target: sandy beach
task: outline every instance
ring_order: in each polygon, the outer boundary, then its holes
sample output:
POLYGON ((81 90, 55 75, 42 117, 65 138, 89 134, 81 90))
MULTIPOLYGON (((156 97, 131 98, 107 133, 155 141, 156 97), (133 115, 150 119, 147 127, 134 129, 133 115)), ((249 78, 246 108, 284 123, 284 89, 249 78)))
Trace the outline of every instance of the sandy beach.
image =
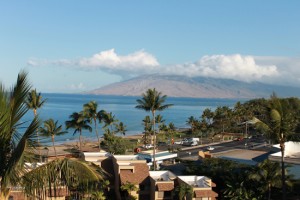
MULTIPOLYGON (((75 152, 79 150, 79 141, 67 141, 66 143, 60 144, 55 145, 55 147, 57 154, 59 157, 63 157, 67 155, 71 155, 73 151, 74 152, 75 152)), ((82 151, 89 152, 98 152, 99 150, 99 148, 97 140, 90 140, 84 139, 82 143, 82 151)), ((127 139, 141 139, 143 135, 141 134, 137 134, 133 135, 130 135, 120 136, 127 139)), ((54 147, 49 145, 47 148, 49 149, 48 154, 49 157, 55 157, 55 153, 53 148, 54 147)))

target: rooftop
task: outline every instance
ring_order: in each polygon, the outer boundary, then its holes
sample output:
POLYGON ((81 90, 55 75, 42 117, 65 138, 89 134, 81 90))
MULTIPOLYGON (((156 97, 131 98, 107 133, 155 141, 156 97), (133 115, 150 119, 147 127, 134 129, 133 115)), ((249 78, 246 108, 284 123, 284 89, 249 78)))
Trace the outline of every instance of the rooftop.
POLYGON ((158 181, 173 181, 176 177, 177 176, 172 173, 173 172, 167 171, 149 171, 150 177, 155 180, 158 181))
POLYGON ((212 187, 208 184, 208 182, 210 179, 204 176, 178 176, 179 180, 180 179, 187 184, 195 188, 199 187, 200 188, 208 188, 212 187))

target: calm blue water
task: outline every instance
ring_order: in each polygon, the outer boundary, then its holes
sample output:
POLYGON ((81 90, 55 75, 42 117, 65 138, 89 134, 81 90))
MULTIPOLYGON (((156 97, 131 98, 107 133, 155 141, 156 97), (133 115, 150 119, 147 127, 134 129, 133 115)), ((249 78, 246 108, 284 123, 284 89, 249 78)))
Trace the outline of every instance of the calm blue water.
MULTIPOLYGON (((87 103, 92 100, 98 101, 98 111, 103 109, 114 114, 118 120, 123 122, 126 126, 128 131, 126 133, 127 135, 140 133, 143 131, 142 120, 146 115, 150 115, 151 113, 141 110, 135 108, 136 104, 136 100, 141 97, 110 96, 98 95, 65 94, 42 94, 43 98, 47 98, 47 101, 42 108, 38 110, 38 114, 43 121, 52 118, 64 126, 65 121, 69 120, 69 116, 74 112, 79 112, 82 110, 83 104, 87 103)), ((188 98, 176 98, 168 97, 166 103, 175 104, 172 107, 161 112, 157 112, 157 114, 161 114, 166 121, 166 123, 173 122, 177 128, 182 128, 187 127, 186 122, 188 117, 192 116, 199 117, 201 116, 202 112, 205 108, 210 108, 213 110, 218 106, 228 106, 232 107, 239 99, 210 99, 188 98)), ((56 136, 55 140, 59 143, 71 140, 77 140, 78 135, 73 136, 73 130, 69 129, 67 134, 60 136, 56 136)), ((83 132, 83 136, 89 139, 96 139, 95 133, 83 132)), ((34 113, 30 111, 25 117, 26 120, 32 119, 34 113)), ((98 126, 100 134, 103 134, 102 125, 98 126)))

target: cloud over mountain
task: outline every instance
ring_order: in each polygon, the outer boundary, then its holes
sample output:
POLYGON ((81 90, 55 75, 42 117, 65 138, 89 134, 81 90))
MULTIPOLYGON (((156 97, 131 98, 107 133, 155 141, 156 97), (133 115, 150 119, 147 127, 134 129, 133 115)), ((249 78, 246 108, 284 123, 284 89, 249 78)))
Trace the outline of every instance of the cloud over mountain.
POLYGON ((147 74, 152 74, 156 73, 170 75, 182 75, 192 77, 206 77, 232 79, 247 82, 258 81, 268 83, 281 83, 290 85, 300 83, 300 58, 278 57, 268 57, 244 55, 237 54, 231 55, 208 55, 204 56, 195 62, 169 65, 163 65, 159 63, 155 56, 143 50, 137 51, 127 55, 118 55, 113 48, 111 49, 94 54, 90 57, 86 57, 72 60, 68 59, 52 60, 30 59, 27 63, 31 66, 62 66, 79 69, 79 70, 90 71, 98 70, 121 76, 125 79, 131 77, 147 74))
POLYGON ((167 67, 166 71, 170 74, 183 75, 194 77, 199 76, 217 78, 225 78, 243 81, 249 82, 254 81, 259 81, 266 77, 275 77, 279 75, 279 73, 276 66, 272 65, 258 65, 252 56, 244 56, 237 54, 235 55, 219 55, 205 56, 201 58, 201 59, 194 63, 186 64, 171 66, 167 67))

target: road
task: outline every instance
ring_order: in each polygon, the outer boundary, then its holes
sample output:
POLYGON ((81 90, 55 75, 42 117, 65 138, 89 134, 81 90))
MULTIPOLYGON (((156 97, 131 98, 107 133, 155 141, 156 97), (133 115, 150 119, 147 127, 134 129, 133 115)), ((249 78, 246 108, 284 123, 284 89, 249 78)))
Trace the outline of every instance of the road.
MULTIPOLYGON (((178 153, 178 157, 181 158, 185 158, 191 156, 198 156, 198 151, 207 151, 207 147, 210 146, 214 148, 215 149, 209 152, 211 153, 215 153, 227 151, 237 149, 253 149, 258 150, 264 147, 265 143, 263 138, 256 138, 254 139, 245 139, 240 141, 236 141, 224 142, 213 144, 208 144, 192 147, 186 147, 182 146, 182 150, 178 153)), ((182 145, 176 145, 175 149, 176 148, 182 145)))

